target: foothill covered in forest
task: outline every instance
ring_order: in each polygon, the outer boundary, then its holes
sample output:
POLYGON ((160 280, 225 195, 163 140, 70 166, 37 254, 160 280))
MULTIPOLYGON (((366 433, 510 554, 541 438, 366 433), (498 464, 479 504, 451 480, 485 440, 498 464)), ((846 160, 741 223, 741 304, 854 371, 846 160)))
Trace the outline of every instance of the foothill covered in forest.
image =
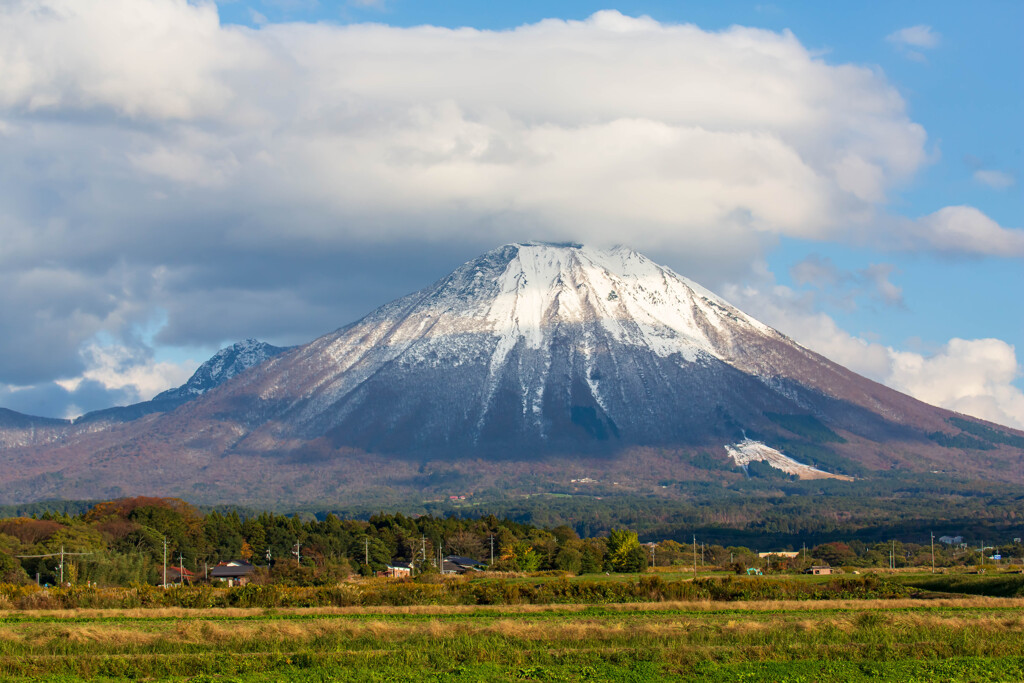
POLYGON ((638 573, 667 574, 723 572, 746 575, 817 573, 826 566, 831 574, 922 569, 943 572, 1001 572, 1024 564, 1024 550, 1019 537, 971 545, 961 537, 937 536, 920 543, 891 540, 869 543, 857 540, 778 548, 767 534, 760 548, 726 545, 692 535, 688 540, 640 538, 636 532, 618 527, 588 538, 567 524, 545 528, 488 515, 480 517, 380 514, 362 520, 342 519, 330 513, 321 516, 262 513, 248 515, 214 510, 204 513, 180 499, 135 497, 97 503, 77 514, 45 512, 29 516, 0 518, 0 581, 13 584, 35 583, 41 586, 119 586, 185 583, 227 587, 238 585, 327 586, 358 577, 386 576, 411 579, 428 574, 483 574, 553 572, 566 576, 638 573))

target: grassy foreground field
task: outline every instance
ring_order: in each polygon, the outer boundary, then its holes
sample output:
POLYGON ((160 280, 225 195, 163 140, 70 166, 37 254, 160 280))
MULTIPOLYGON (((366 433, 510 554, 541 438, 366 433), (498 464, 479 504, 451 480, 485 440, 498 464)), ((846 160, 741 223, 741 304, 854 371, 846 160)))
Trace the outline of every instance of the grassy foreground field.
POLYGON ((57 681, 143 679, 206 681, 381 681, 404 680, 453 681, 647 681, 670 680, 719 681, 1024 681, 1024 599, 976 598, 929 600, 844 600, 735 602, 668 602, 597 605, 547 605, 177 609, 1 611, 0 616, 0 680, 57 681))

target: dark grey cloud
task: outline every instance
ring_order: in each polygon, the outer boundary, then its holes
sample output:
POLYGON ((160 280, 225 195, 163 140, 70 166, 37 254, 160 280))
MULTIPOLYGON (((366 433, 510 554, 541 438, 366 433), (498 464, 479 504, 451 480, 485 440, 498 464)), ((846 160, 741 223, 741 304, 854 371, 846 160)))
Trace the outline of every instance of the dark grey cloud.
POLYGON ((790 267, 790 276, 797 285, 813 287, 833 306, 849 310, 856 308, 861 300, 868 300, 899 308, 906 308, 901 288, 891 281, 890 277, 898 272, 892 264, 881 263, 869 265, 863 269, 849 270, 840 269, 830 258, 812 254, 790 267))
POLYGON ((246 252, 191 265, 165 275, 161 306, 168 312, 168 322, 157 337, 157 343, 173 345, 207 345, 211 339, 228 340, 256 336, 280 345, 301 344, 360 318, 378 306, 430 284, 485 248, 479 244, 416 244, 357 246, 315 253, 304 250, 276 253, 246 252))
POLYGON ((130 389, 108 389, 102 383, 91 380, 84 380, 71 391, 55 383, 46 383, 16 391, 0 386, 0 405, 25 414, 46 417, 73 417, 92 411, 120 405, 128 405, 139 400, 138 395, 130 389))

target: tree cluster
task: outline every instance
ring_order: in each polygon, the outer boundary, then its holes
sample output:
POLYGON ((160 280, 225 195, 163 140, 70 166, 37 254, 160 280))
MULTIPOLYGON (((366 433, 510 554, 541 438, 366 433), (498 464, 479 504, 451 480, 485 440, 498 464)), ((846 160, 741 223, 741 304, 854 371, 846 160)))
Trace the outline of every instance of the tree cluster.
MULTIPOLYGON (((894 542, 828 542, 805 549, 795 558, 762 558, 748 546, 684 543, 669 538, 656 543, 641 543, 635 531, 613 527, 608 534, 582 538, 573 527, 562 524, 548 529, 490 515, 473 519, 424 515, 380 514, 361 520, 269 513, 242 515, 236 511, 203 513, 179 499, 136 497, 100 503, 79 514, 56 513, 0 519, 0 582, 22 582, 37 578, 42 583, 57 584, 61 574, 59 551, 77 554, 64 557, 63 575, 65 583, 111 585, 161 582, 164 566, 183 567, 202 579, 217 563, 244 559, 260 567, 253 578, 259 582, 304 586, 329 585, 353 574, 371 575, 396 562, 412 563, 417 573, 437 572, 443 556, 454 555, 476 559, 493 571, 525 572, 555 570, 578 574, 605 572, 643 572, 649 565, 737 569, 741 573, 752 567, 768 571, 800 571, 814 564, 854 567, 929 566, 932 561, 931 545, 894 542)), ((963 549, 936 543, 934 560, 937 567, 982 563, 996 553, 1008 558, 1024 557, 1024 550, 1018 543, 987 549, 963 549)))

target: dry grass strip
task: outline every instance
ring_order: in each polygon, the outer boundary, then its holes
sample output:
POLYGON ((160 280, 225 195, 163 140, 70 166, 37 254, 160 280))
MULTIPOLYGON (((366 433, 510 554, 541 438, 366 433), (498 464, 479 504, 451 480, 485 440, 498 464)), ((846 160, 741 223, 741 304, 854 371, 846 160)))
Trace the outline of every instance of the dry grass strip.
POLYGON ((38 610, 34 611, 0 610, 0 617, 19 621, 73 619, 171 619, 224 618, 249 619, 262 617, 343 616, 459 615, 474 614, 523 614, 574 613, 594 608, 627 613, 669 611, 714 612, 744 611, 755 612, 854 610, 886 610, 916 608, 1024 608, 1024 598, 976 597, 919 600, 915 599, 825 600, 806 601, 780 600, 722 602, 706 600, 595 604, 452 605, 372 606, 293 608, 166 608, 38 610))
POLYGON ((194 618, 158 623, 127 623, 52 622, 11 624, 0 627, 0 641, 25 641, 38 648, 60 641, 111 647, 148 646, 160 641, 210 647, 242 642, 290 643, 314 640, 399 642, 420 638, 440 640, 481 636, 531 642, 606 642, 639 638, 660 641, 685 639, 701 632, 734 637, 780 631, 806 633, 831 628, 847 633, 868 626, 909 632, 926 630, 967 631, 1007 635, 1024 633, 1024 616, 1005 614, 954 614, 854 611, 840 615, 808 614, 780 622, 777 614, 722 615, 712 620, 696 615, 689 619, 671 615, 640 622, 607 616, 590 618, 582 614, 566 620, 537 620, 509 616, 483 621, 438 618, 426 620, 274 620, 229 623, 194 618))

